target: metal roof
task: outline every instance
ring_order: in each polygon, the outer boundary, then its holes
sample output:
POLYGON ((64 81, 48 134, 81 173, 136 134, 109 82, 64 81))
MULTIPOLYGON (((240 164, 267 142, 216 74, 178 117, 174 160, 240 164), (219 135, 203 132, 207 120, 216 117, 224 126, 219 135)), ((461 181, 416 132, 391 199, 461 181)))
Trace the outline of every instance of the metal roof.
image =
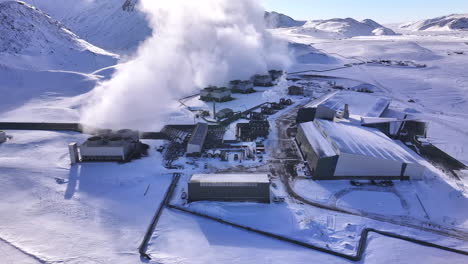
POLYGON ((188 144, 199 145, 203 145, 207 135, 208 129, 208 124, 204 123, 198 123, 197 126, 196 126, 192 136, 189 141, 188 144))
POLYGON ((328 108, 337 111, 343 111, 345 104, 348 104, 351 114, 356 115, 368 117, 380 117, 390 104, 391 103, 391 99, 384 97, 377 96, 370 94, 354 92, 342 91, 334 91, 314 100, 303 107, 306 108, 315 108, 320 106, 328 108))
POLYGON ((341 153, 346 153, 371 157, 380 159, 398 161, 408 163, 418 163, 416 157, 396 142, 388 137, 377 129, 353 125, 346 123, 339 123, 322 120, 313 121, 318 124, 339 149, 341 153))
POLYGON ((339 155, 339 150, 338 152, 329 139, 327 139, 327 136, 315 122, 309 122, 300 124, 300 126, 305 135, 307 140, 314 150, 319 157, 331 157, 339 155))
POLYGON ((242 173, 237 174, 193 174, 190 180, 190 183, 268 183, 270 182, 268 174, 242 173))

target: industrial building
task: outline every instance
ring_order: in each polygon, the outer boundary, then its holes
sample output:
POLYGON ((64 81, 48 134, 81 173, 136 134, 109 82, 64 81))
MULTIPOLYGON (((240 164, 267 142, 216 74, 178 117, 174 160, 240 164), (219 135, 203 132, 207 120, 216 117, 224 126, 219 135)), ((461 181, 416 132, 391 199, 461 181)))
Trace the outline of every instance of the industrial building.
POLYGON ((234 115, 234 111, 232 109, 226 108, 219 111, 215 114, 215 118, 218 120, 220 120, 232 117, 234 115))
POLYGON ((391 139, 377 129, 352 125, 347 123, 339 122, 332 122, 318 119, 311 122, 303 123, 298 126, 298 132, 296 136, 296 140, 304 158, 310 169, 314 179, 332 180, 343 179, 412 179, 417 180, 422 178, 424 167, 418 163, 417 157, 402 145, 391 139))
POLYGON ((203 149, 208 133, 208 124, 204 123, 198 123, 196 126, 188 143, 187 146, 186 154, 189 155, 198 155, 202 153, 203 149))
POLYGON ((242 93, 244 94, 251 93, 255 92, 254 88, 254 84, 253 82, 249 80, 245 81, 238 80, 234 80, 229 83, 229 88, 231 89, 232 93, 242 93))
POLYGON ((295 86, 291 86, 289 87, 288 88, 288 95, 295 96, 305 95, 304 94, 304 89, 303 87, 295 86))
POLYGON ((0 143, 4 143, 7 139, 6 133, 4 131, 0 131, 0 143))
POLYGON ((128 161, 135 155, 139 154, 140 147, 141 143, 139 141, 139 132, 130 130, 120 130, 116 132, 103 130, 98 135, 88 138, 85 142, 80 145, 73 143, 69 145, 70 158, 72 163, 78 162, 97 161, 128 161))
POLYGON ((254 86, 263 87, 270 87, 274 86, 273 81, 273 77, 272 79, 271 75, 254 75, 251 79, 254 84, 254 86))
POLYGON ((236 137, 241 140, 244 141, 253 141, 261 137, 265 138, 268 137, 269 133, 270 125, 268 121, 266 120, 250 120, 249 123, 238 123, 236 126, 236 137))
POLYGON ((313 101, 299 110, 297 119, 298 123, 310 122, 316 119, 335 120, 335 118, 343 118, 351 114, 356 116, 371 117, 380 117, 387 110, 390 105, 391 101, 389 98, 376 96, 370 94, 345 91, 333 92, 313 101))
POLYGON ((283 75, 283 71, 279 70, 270 70, 269 73, 271 77, 273 80, 274 81, 275 81, 282 77, 283 75))
POLYGON ((200 92, 200 99, 203 101, 207 101, 224 102, 228 101, 232 99, 231 94, 232 96, 231 90, 225 87, 221 87, 211 86, 204 89, 200 92))
POLYGON ((191 178, 188 184, 188 198, 189 202, 200 201, 242 201, 268 203, 270 202, 270 180, 268 174, 260 174, 246 173, 244 174, 194 174, 191 178))
POLYGON ((361 117, 361 125, 367 127, 375 128, 379 130, 389 137, 399 139, 406 142, 415 140, 419 138, 426 138, 427 134, 427 123, 422 121, 416 120, 405 119, 389 118, 383 118, 361 117))

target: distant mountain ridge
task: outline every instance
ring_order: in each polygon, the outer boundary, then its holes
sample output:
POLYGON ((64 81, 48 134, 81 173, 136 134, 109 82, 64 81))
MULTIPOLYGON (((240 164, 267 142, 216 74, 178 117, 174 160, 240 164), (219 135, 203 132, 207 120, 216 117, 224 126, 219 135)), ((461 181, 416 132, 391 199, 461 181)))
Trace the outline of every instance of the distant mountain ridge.
POLYGON ((422 20, 415 22, 407 23, 400 26, 400 28, 409 30, 420 31, 451 31, 464 30, 468 30, 468 14, 453 14, 451 15, 438 17, 431 19, 422 20))
POLYGON ((267 28, 282 28, 295 27, 304 25, 307 21, 299 21, 292 18, 286 15, 276 12, 265 12, 265 21, 267 28))
POLYGON ((89 1, 67 0, 23 0, 35 6, 58 20, 81 38, 97 46, 110 51, 118 53, 130 53, 136 50, 141 42, 148 38, 152 33, 144 14, 137 9, 138 0, 97 0, 89 1))
POLYGON ((352 18, 334 18, 336 19, 318 20, 307 21, 302 27, 295 28, 293 31, 296 33, 305 34, 313 36, 329 38, 350 38, 360 36, 390 35, 397 35, 394 31, 370 19, 366 19, 362 21, 358 21, 352 18))

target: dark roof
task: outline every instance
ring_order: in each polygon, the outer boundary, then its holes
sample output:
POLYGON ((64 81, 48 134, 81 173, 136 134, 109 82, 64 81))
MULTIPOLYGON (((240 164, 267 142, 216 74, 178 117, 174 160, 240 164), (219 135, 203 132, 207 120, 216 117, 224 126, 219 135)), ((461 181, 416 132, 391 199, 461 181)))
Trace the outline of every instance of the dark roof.
POLYGON ((198 123, 195 129, 191 138, 190 139, 189 144, 199 145, 203 145, 207 135, 208 129, 208 124, 204 123, 198 123))

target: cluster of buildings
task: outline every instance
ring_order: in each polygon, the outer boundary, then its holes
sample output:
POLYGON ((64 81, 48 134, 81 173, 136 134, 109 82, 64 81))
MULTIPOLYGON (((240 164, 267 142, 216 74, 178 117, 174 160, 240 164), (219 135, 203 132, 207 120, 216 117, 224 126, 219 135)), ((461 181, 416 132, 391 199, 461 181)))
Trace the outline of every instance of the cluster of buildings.
POLYGON ((424 167, 419 163, 418 158, 414 155, 400 142, 393 140, 393 138, 426 136, 426 124, 420 121, 412 120, 399 120, 395 118, 386 118, 381 116, 389 108, 390 100, 386 98, 354 93, 334 92, 306 106, 298 115, 298 129, 296 137, 297 143, 314 179, 330 180, 345 179, 413 179, 417 180, 422 178, 424 167), (360 120, 351 119, 351 113, 355 119, 360 116, 360 120))
POLYGON ((232 100, 232 93, 239 93, 246 94, 255 92, 254 87, 272 87, 277 80, 283 75, 283 71, 277 70, 270 70, 267 74, 263 75, 259 74, 251 77, 250 80, 234 80, 229 83, 228 87, 222 87, 210 86, 201 90, 200 96, 200 100, 205 101, 224 102, 232 100))

